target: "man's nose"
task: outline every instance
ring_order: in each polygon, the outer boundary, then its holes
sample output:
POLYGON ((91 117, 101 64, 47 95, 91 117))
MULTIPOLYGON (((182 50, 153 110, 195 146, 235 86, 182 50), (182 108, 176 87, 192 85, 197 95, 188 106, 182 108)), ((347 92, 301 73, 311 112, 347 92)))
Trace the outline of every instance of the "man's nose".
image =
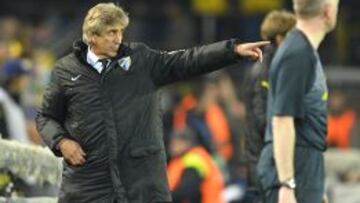
POLYGON ((122 36, 123 38, 122 32, 121 34, 117 34, 115 38, 115 42, 117 43, 121 43, 122 41, 122 36))

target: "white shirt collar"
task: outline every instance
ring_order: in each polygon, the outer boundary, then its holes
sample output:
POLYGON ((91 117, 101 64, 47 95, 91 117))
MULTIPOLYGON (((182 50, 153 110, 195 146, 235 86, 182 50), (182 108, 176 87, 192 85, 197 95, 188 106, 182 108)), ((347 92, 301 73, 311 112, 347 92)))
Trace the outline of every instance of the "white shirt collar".
POLYGON ((100 58, 94 53, 90 50, 90 48, 89 46, 87 53, 87 62, 99 73, 101 73, 103 69, 103 65, 102 64, 99 60, 100 58))

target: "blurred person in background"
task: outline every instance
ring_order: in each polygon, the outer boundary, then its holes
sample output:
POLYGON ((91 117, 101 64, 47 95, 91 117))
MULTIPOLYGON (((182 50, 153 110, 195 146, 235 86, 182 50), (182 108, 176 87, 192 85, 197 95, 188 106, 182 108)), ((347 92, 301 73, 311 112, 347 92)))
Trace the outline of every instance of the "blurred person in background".
POLYGON ((213 77, 204 77, 194 83, 193 93, 185 96, 175 110, 174 117, 174 130, 181 130, 188 126, 192 128, 197 134, 199 138, 199 143, 209 152, 221 169, 227 182, 228 178, 228 174, 227 163, 230 159, 232 155, 232 147, 230 131, 227 119, 221 106, 218 101, 218 90, 216 82, 213 77))
POLYGON ((2 39, 0 39, 0 65, 2 66, 4 62, 8 59, 9 55, 9 52, 6 40, 2 39))
POLYGON ((211 77, 206 77, 202 82, 198 83, 195 89, 194 94, 196 102, 195 107, 191 111, 189 116, 196 117, 203 121, 210 134, 208 135, 214 145, 216 151, 226 162, 230 160, 233 154, 233 149, 231 141, 231 133, 229 125, 223 109, 219 103, 219 93, 216 79, 211 77))
POLYGON ((246 111, 245 106, 242 101, 239 100, 237 93, 235 89, 234 83, 232 79, 228 73, 224 71, 219 71, 213 74, 216 80, 216 84, 218 93, 218 102, 223 110, 226 119, 229 126, 230 132, 231 138, 230 136, 230 141, 232 144, 233 151, 232 158, 235 156, 239 156, 234 159, 240 159, 240 156, 242 156, 243 150, 243 143, 242 139, 244 130, 242 124, 244 120, 246 115, 246 111))
MULTIPOLYGON (((12 97, 20 104, 21 110, 25 116, 25 126, 29 141, 34 144, 41 144, 41 141, 35 127, 34 117, 34 113, 30 113, 30 108, 34 109, 34 105, 33 100, 36 96, 33 91, 33 84, 39 81, 35 78, 37 71, 37 67, 34 65, 32 56, 33 52, 33 45, 32 41, 33 33, 29 22, 25 23, 18 18, 13 16, 0 18, 0 30, 2 34, 0 42, 0 66, 4 67, 9 65, 12 66, 25 67, 25 69, 31 69, 31 74, 22 75, 21 79, 9 79, 5 71, 2 71, 3 81, 6 88, 10 87, 8 91, 12 92, 12 97), (18 88, 17 85, 23 83, 23 88, 18 88)), ((8 128, 12 128, 9 125, 8 128)))
POLYGON ((25 112, 27 120, 27 124, 31 141, 36 144, 42 145, 44 144, 36 128, 36 124, 35 119, 37 114, 38 108, 42 101, 42 97, 45 90, 45 87, 48 83, 50 78, 50 74, 55 62, 55 58, 50 50, 43 47, 37 47, 32 50, 32 57, 30 58, 32 65, 32 72, 29 85, 28 86, 27 91, 24 97, 25 112))
POLYGON ((244 124, 246 113, 245 105, 238 97, 233 80, 227 72, 223 71, 219 71, 213 74, 216 79, 216 83, 218 94, 218 101, 220 105, 224 112, 225 117, 229 127, 230 133, 230 138, 229 138, 232 148, 233 152, 231 157, 228 162, 228 166, 232 183, 244 183, 245 177, 246 175, 244 165, 244 135, 245 131, 244 124))
POLYGON ((30 68, 29 67, 24 60, 19 59, 9 60, 4 63, 2 72, 4 83, 2 88, 0 88, 0 111, 0 125, 2 137, 8 139, 19 141, 19 142, 28 144, 30 141, 28 134, 25 115, 22 106, 22 97, 24 92, 27 88, 29 81, 30 68))
POLYGON ((336 90, 331 92, 329 99, 329 112, 328 119, 327 138, 327 142, 330 147, 335 147, 341 149, 360 148, 360 124, 355 110, 348 106, 347 103, 348 99, 346 94, 340 90, 336 90))
POLYGON ((193 203, 221 203, 225 201, 222 198, 222 193, 224 189, 224 179, 217 165, 205 148, 199 144, 196 133, 187 127, 179 131, 172 132, 171 139, 169 148, 171 159, 168 166, 168 172, 169 184, 174 203, 180 203, 184 202, 193 203))
POLYGON ((230 130, 230 141, 233 151, 232 155, 230 159, 227 163, 227 167, 229 172, 229 181, 227 181, 226 191, 225 191, 224 195, 227 201, 235 203, 241 202, 246 192, 247 183, 246 179, 245 150, 245 121, 246 113, 245 105, 242 100, 238 97, 234 83, 233 79, 227 72, 223 71, 219 71, 213 74, 216 80, 216 84, 218 89, 218 101, 223 111, 230 130))
POLYGON ((326 149, 327 111, 327 97, 328 91, 324 71, 317 52, 319 46, 326 34, 335 28, 337 19, 339 0, 293 0, 294 9, 297 21, 295 29, 288 33, 286 37, 276 52, 271 63, 269 75, 269 90, 267 112, 267 125, 265 137, 265 143, 257 167, 258 176, 264 203, 319 203, 326 200, 324 188, 325 174, 323 153, 326 149))
POLYGON ((260 47, 265 46, 268 42, 238 44, 236 40, 224 41, 185 50, 166 52, 154 50, 141 43, 122 43, 124 31, 129 23, 129 18, 122 8, 112 3, 101 3, 90 9, 85 17, 83 25, 83 40, 75 42, 73 52, 57 61, 51 77, 50 83, 44 95, 44 100, 37 118, 37 126, 41 136, 56 156, 64 156, 64 169, 59 202, 125 202, 171 202, 171 198, 166 173, 165 151, 163 146, 161 118, 159 112, 159 102, 156 92, 160 87, 173 82, 210 72, 228 65, 236 63, 239 58, 263 59, 260 47))
POLYGON ((266 111, 267 97, 269 86, 268 80, 271 61, 277 49, 284 39, 288 31, 294 28, 296 21, 295 15, 286 11, 275 10, 267 14, 260 27, 262 39, 271 41, 272 43, 264 49, 264 59, 263 63, 256 63, 253 68, 249 69, 245 77, 244 88, 245 89, 244 96, 247 111, 246 118, 246 142, 245 146, 246 152, 247 172, 248 192, 244 202, 258 202, 260 199, 260 195, 257 188, 256 173, 256 165, 260 156, 261 150, 264 145, 264 140, 266 125, 266 111))

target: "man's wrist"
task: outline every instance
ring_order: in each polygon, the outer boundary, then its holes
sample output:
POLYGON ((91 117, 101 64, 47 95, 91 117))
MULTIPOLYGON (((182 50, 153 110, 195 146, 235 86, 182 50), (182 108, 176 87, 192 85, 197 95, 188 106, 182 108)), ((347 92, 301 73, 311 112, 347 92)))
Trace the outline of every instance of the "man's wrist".
POLYGON ((58 143, 56 146, 56 149, 61 150, 61 145, 68 139, 66 138, 62 138, 58 143))
POLYGON ((245 58, 238 52, 238 46, 243 43, 238 39, 231 39, 232 48, 234 57, 238 60, 241 60, 245 58))
POLYGON ((284 187, 288 187, 286 188, 294 190, 296 187, 296 185, 295 178, 291 178, 287 179, 285 181, 281 181, 280 184, 280 186, 284 187))

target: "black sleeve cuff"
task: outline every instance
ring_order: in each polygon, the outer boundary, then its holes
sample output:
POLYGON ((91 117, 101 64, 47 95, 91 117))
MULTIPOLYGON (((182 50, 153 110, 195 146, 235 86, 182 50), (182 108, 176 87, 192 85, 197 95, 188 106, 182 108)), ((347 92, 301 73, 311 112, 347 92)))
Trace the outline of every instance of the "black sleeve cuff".
POLYGON ((55 155, 55 156, 60 157, 62 157, 62 154, 59 147, 59 144, 62 139, 66 137, 62 134, 59 134, 61 135, 56 135, 58 136, 54 137, 51 145, 51 149, 55 155))

